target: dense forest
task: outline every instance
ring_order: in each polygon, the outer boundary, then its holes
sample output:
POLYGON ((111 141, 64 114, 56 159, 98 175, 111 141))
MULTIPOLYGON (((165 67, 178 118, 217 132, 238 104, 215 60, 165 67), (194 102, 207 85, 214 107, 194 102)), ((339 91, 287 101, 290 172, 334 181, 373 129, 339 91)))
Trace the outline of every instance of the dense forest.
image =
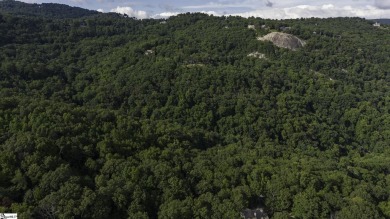
POLYGON ((331 218, 345 219, 368 218, 390 218, 390 26, 373 27, 373 21, 358 18, 271 20, 257 18, 217 17, 199 13, 182 14, 165 20, 151 19, 140 20, 113 13, 101 13, 55 4, 27 4, 8 0, 0 2, 0 212, 17 212, 20 218, 239 218, 241 210, 263 207, 271 218, 331 218), (271 42, 260 41, 255 38, 281 29, 306 41, 306 46, 295 51, 276 47, 271 42), (262 56, 247 56, 256 52, 262 56))

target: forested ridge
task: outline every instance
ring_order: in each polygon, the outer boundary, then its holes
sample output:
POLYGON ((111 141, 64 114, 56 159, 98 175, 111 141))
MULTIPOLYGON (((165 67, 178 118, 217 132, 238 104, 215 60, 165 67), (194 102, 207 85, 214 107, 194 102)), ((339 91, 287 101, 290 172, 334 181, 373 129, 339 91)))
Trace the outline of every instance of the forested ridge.
POLYGON ((76 18, 85 17, 98 14, 100 12, 85 9, 76 7, 71 7, 67 5, 63 4, 48 3, 36 4, 28 4, 21 2, 13 0, 0 0, 0 12, 5 13, 21 16, 39 16, 49 18, 76 18))
POLYGON ((112 13, 103 14, 56 4, 47 4, 44 10, 31 10, 41 6, 9 1, 0 1, 0 212, 17 212, 19 218, 239 218, 242 209, 263 207, 271 218, 390 218, 390 30, 388 26, 374 27, 372 21, 359 18, 272 20, 258 18, 218 17, 198 13, 177 15, 166 20, 150 19, 139 20, 112 13), (256 39, 284 27, 285 31, 305 41, 307 45, 295 51, 276 47, 270 42, 256 39), (50 16, 59 10, 67 12, 60 16, 50 16), (247 25, 256 25, 254 30, 247 25), (257 57, 249 54, 263 54, 257 57))

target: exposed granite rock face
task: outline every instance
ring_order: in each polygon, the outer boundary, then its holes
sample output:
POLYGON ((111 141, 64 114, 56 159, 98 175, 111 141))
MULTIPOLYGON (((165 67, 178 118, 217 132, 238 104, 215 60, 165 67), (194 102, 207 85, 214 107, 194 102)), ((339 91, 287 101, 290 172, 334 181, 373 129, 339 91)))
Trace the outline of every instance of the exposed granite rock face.
POLYGON ((258 37, 258 40, 265 41, 270 41, 275 45, 279 47, 285 48, 293 50, 296 50, 302 47, 307 43, 297 37, 290 34, 278 32, 272 32, 262 37, 258 37))

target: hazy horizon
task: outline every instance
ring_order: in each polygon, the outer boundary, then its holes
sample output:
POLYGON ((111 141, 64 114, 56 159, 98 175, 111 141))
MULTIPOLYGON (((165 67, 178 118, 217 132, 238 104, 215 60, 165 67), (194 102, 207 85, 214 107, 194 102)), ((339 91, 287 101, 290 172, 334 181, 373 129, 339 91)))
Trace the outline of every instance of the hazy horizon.
POLYGON ((324 1, 302 0, 293 1, 281 0, 262 0, 258 1, 252 0, 245 0, 241 1, 235 0, 217 0, 213 1, 207 0, 195 0, 191 1, 185 0, 181 1, 175 0, 169 0, 162 2, 155 0, 132 1, 126 0, 22 0, 22 2, 31 3, 56 3, 65 4, 102 12, 115 12, 142 19, 147 18, 164 18, 182 13, 191 12, 201 12, 218 16, 227 15, 235 15, 245 17, 259 17, 275 19, 283 19, 317 17, 321 18, 334 17, 360 17, 370 19, 390 18, 390 0, 348 0, 344 1, 328 0, 324 1))

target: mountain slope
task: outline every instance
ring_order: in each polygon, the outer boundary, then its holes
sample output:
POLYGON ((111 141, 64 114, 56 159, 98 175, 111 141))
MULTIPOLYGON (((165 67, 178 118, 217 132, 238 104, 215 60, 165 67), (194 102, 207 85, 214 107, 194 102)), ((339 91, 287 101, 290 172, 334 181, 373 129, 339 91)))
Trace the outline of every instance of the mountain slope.
POLYGON ((72 7, 67 5, 61 4, 50 3, 34 4, 30 4, 12 0, 2 0, 0 3, 0 12, 13 14, 17 15, 36 16, 50 18, 57 18, 61 19, 68 18, 77 18, 89 16, 98 14, 98 12, 80 8, 76 7, 72 7))

